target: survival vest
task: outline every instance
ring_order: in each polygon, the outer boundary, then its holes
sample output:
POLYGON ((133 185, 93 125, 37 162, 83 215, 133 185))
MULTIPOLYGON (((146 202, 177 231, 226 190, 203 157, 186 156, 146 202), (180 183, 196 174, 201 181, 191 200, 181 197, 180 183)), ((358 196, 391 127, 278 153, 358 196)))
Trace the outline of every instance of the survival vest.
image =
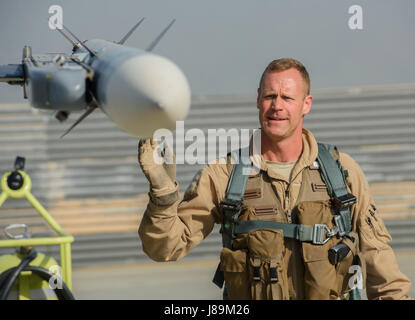
MULTIPOLYGON (((357 290, 351 290, 349 269, 352 264, 362 265, 361 256, 358 251, 358 235, 352 229, 350 206, 356 202, 356 197, 348 192, 346 183, 347 171, 343 169, 339 160, 336 146, 318 143, 318 156, 312 168, 303 174, 303 185, 323 186, 327 198, 310 199, 300 196, 308 191, 300 192, 299 201, 296 210, 296 223, 281 222, 273 212, 278 210, 278 206, 250 206, 244 205, 244 198, 249 198, 252 191, 246 190, 249 175, 244 173, 251 168, 252 164, 246 164, 242 161, 234 165, 227 188, 225 200, 221 202, 222 220, 221 230, 223 246, 221 253, 221 260, 216 271, 213 282, 221 288, 225 282, 224 299, 289 299, 287 272, 283 262, 285 249, 284 238, 294 239, 300 242, 304 267, 304 299, 340 299, 345 297, 345 293, 349 292, 349 298, 359 298, 357 290), (321 180, 320 184, 308 180, 321 180)), ((269 184, 263 183, 266 189, 257 192, 268 192, 268 196, 275 204, 279 202, 269 184)))

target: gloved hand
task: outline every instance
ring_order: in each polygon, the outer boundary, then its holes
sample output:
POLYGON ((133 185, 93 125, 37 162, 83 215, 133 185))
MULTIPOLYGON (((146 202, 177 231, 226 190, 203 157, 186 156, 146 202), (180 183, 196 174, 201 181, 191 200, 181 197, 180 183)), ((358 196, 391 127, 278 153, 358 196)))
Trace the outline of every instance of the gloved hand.
POLYGON ((174 153, 166 141, 160 147, 155 139, 140 139, 138 147, 138 160, 142 170, 151 185, 151 191, 157 194, 166 194, 174 191, 177 189, 175 181, 176 175, 176 167, 174 153))

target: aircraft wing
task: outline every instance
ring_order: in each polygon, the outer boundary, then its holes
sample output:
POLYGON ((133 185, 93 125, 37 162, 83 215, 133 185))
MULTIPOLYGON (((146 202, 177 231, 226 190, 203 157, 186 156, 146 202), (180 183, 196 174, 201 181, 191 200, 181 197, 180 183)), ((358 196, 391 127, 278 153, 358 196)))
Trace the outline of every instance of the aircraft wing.
POLYGON ((0 65, 0 82, 8 82, 12 84, 19 84, 24 82, 24 74, 23 65, 21 64, 10 64, 6 65, 0 65))

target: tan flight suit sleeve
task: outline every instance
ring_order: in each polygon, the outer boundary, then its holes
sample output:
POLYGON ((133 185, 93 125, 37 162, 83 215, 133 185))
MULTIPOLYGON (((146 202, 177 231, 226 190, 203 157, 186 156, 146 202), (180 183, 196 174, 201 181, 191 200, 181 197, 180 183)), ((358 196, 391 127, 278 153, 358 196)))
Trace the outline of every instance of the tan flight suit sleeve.
MULTIPOLYGON (((171 205, 163 206, 154 204, 156 201, 150 200, 143 216, 138 232, 141 239, 144 252, 152 259, 156 261, 165 261, 178 260, 187 254, 207 236, 209 235, 213 228, 215 223, 220 223, 219 205, 225 194, 229 175, 225 165, 219 164, 209 164, 195 176, 185 193, 182 202, 178 200, 171 205)), ((150 192, 150 199, 159 197, 154 192, 150 192)))
POLYGON ((411 282, 399 269, 394 252, 388 244, 392 239, 386 228, 380 215, 379 214, 369 188, 368 183, 361 169, 355 161, 348 154, 340 153, 340 161, 344 169, 347 169, 349 174, 348 180, 348 185, 352 194, 356 196, 357 200, 356 204, 352 208, 352 222, 359 235, 360 241, 360 249, 366 261, 366 290, 368 299, 408 299, 408 293, 410 292, 411 282))

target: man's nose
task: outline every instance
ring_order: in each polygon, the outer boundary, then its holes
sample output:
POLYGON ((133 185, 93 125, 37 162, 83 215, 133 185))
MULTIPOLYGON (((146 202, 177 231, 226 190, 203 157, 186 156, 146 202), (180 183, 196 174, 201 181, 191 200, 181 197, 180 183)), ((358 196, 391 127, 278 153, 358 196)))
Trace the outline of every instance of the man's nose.
POLYGON ((274 110, 282 110, 283 105, 283 101, 282 101, 281 97, 278 96, 273 99, 272 98, 271 108, 274 110))

